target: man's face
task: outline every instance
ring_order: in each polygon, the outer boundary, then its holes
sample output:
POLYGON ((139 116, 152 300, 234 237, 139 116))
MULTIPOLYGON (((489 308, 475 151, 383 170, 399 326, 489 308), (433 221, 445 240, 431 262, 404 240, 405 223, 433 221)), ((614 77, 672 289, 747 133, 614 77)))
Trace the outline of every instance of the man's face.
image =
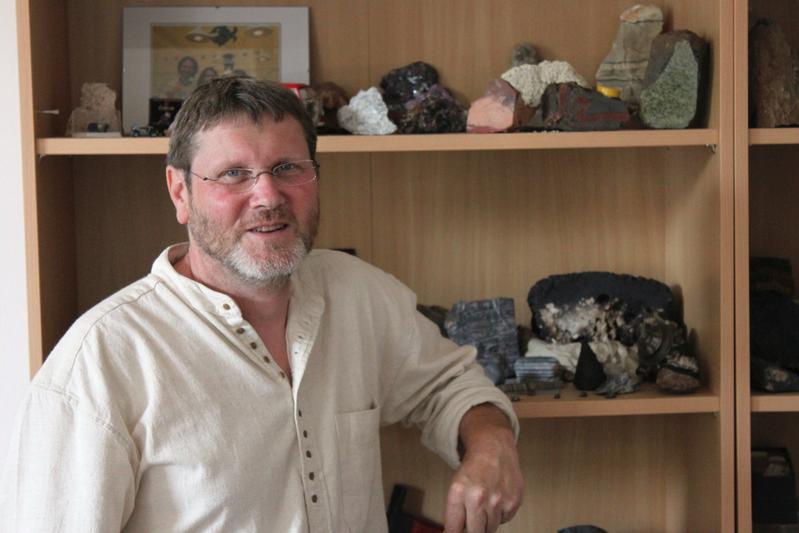
MULTIPOLYGON (((220 184, 193 176, 190 191, 184 186, 175 191, 170 178, 170 186, 179 221, 189 226, 191 267, 212 275, 217 281, 226 279, 259 286, 269 285, 287 278, 297 267, 312 246, 318 228, 319 212, 317 180, 296 187, 277 184, 269 174, 262 174, 253 188, 245 192, 235 193, 220 184)), ((277 122, 267 117, 254 124, 247 116, 224 121, 212 128, 198 133, 195 138, 196 154, 192 162, 192 171, 202 176, 215 177, 229 168, 271 169, 277 164, 310 158, 302 127, 292 116, 277 122)))

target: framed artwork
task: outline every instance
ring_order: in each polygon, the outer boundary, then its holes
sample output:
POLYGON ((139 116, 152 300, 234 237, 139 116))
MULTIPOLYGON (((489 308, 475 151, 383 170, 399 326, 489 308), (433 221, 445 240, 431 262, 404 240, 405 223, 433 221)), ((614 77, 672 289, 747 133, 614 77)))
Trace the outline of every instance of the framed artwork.
POLYGON ((309 83, 308 7, 125 7, 123 17, 123 81, 122 110, 124 131, 154 123, 168 123, 171 117, 166 109, 178 109, 181 101, 197 86, 216 76, 235 74, 249 75, 258 79, 289 83, 309 83))

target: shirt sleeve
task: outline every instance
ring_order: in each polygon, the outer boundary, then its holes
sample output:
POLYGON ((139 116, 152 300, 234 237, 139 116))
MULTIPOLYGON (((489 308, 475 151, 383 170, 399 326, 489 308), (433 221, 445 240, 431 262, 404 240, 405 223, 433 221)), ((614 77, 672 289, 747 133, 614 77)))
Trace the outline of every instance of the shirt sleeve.
POLYGON ((420 313, 415 312, 409 328, 407 344, 404 348, 404 359, 384 406, 384 418, 389 424, 400 419, 407 425, 418 425, 422 431, 422 443, 442 457, 454 469, 461 463, 457 450, 459 424, 462 417, 471 407, 485 403, 493 404, 507 415, 517 438, 519 429, 518 420, 508 398, 486 377, 482 368, 476 361, 476 349, 471 346, 458 346, 450 340, 442 337, 437 327, 420 313))
POLYGON ((30 390, 22 408, 12 438, 0 488, 0 532, 39 532, 62 531, 100 532, 121 531, 133 509, 135 497, 135 450, 130 441, 66 394, 34 386, 30 390))

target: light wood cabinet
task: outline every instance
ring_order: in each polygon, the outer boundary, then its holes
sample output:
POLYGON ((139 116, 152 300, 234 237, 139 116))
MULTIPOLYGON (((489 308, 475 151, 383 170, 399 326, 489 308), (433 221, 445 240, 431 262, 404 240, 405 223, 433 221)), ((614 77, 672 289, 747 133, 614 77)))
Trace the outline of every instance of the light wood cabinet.
POLYGON ((748 64, 749 20, 766 17, 776 21, 783 29, 793 49, 799 49, 799 3, 791 0, 735 0, 735 11, 735 197, 736 391, 738 530, 742 533, 750 533, 752 529, 751 447, 756 446, 776 446, 788 448, 795 466, 799 457, 799 393, 764 393, 750 389, 749 257, 781 257, 790 259, 795 275, 799 266, 799 237, 794 229, 799 221, 796 200, 799 196, 796 173, 799 162, 799 128, 749 128, 748 64))
MULTIPOLYGON (((560 400, 541 394, 515 404, 522 421, 520 450, 526 481, 526 500, 515 521, 500 530, 510 532, 550 532, 569 525, 590 522, 611 531, 732 531, 735 527, 734 264, 736 225, 733 169, 740 130, 733 129, 733 0, 659 0, 670 29, 691 29, 711 42, 708 112, 702 128, 680 131, 418 135, 378 137, 333 136, 320 138, 322 221, 318 246, 355 248, 359 256, 390 272, 416 290, 421 303, 449 306, 457 300, 513 296, 519 323, 530 323, 526 295, 532 283, 551 274, 591 270, 615 271, 657 278, 672 287, 680 298, 703 373, 703 389, 690 396, 666 396, 653 387, 611 400, 564 392, 560 400)), ((148 272, 152 260, 167 244, 186 239, 166 194, 163 171, 166 139, 63 139, 65 122, 85 81, 105 81, 121 92, 122 5, 219 5, 220 1, 18 0, 23 107, 32 373, 74 319, 101 298, 148 272), (40 113, 59 108, 61 115, 40 113)), ((610 48, 621 12, 634 3, 626 0, 353 0, 239 1, 235 5, 309 5, 311 21, 311 80, 334 80, 352 93, 376 84, 388 70, 421 59, 437 67, 444 83, 465 103, 481 96, 488 81, 507 70, 513 44, 532 40, 543 58, 567 60, 589 80, 610 48)), ((425 490, 422 513, 440 520, 451 472, 418 444, 415 431, 391 427, 382 431, 385 486, 404 481, 425 490)))

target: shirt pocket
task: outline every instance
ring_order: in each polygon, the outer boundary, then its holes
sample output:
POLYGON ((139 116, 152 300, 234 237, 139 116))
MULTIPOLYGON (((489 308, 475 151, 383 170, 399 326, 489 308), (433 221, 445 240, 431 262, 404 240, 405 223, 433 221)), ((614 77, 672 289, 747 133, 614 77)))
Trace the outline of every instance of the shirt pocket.
POLYGON ((338 471, 341 482, 341 499, 343 516, 351 532, 359 533, 364 531, 374 491, 373 487, 376 474, 380 466, 379 439, 379 423, 380 417, 378 408, 373 408, 368 410, 336 414, 336 428, 338 439, 338 471))

